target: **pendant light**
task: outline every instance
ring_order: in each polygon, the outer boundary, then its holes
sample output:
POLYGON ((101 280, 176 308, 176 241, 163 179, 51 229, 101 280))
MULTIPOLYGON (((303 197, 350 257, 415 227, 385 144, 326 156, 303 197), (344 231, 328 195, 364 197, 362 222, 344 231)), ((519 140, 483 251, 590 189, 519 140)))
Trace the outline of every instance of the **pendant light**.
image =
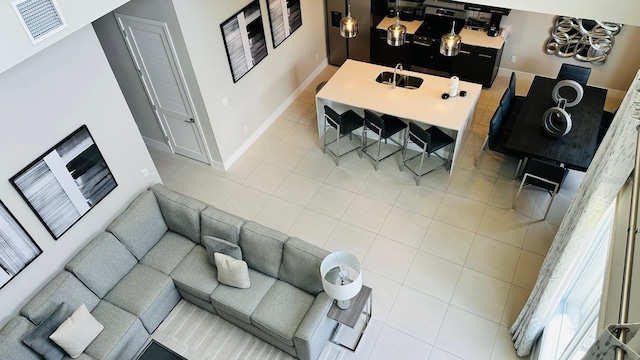
POLYGON ((452 26, 451 32, 442 36, 441 41, 440 49, 440 53, 445 56, 454 56, 458 55, 461 45, 461 37, 455 33, 455 20, 452 26))
POLYGON ((399 17, 395 23, 388 27, 387 32, 387 44, 391 46, 404 46, 406 39, 407 28, 399 22, 399 17))
POLYGON ((348 12, 347 16, 342 18, 340 22, 340 35, 348 39, 357 36, 358 32, 358 22, 357 18, 351 16, 350 9, 350 3, 348 6, 348 12))

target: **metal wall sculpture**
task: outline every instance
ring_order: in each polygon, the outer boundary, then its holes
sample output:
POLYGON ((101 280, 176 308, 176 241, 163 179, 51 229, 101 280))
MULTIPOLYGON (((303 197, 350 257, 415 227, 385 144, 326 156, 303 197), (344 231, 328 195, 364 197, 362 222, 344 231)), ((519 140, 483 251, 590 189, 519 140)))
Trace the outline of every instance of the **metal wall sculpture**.
POLYGON ((623 25, 614 23, 559 16, 555 18, 555 23, 550 32, 550 37, 546 40, 545 49, 547 54, 554 55, 565 58, 573 57, 577 60, 598 65, 604 64, 613 48, 615 41, 615 37, 622 29, 623 25))

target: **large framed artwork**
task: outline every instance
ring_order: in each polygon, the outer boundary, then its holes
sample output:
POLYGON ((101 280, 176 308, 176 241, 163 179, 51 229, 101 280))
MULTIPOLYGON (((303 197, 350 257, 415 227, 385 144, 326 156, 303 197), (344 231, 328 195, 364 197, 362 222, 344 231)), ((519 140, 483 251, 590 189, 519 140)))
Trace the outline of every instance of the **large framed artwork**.
POLYGON ((29 205, 53 237, 57 239, 116 187, 117 183, 92 137, 86 125, 83 125, 9 180, 29 205))
POLYGON ((238 81, 247 73, 268 55, 267 50, 265 34, 261 15, 260 2, 257 0, 252 2, 236 14, 225 21, 220 26, 234 83, 238 81))
POLYGON ((32 262, 37 257, 43 252, 22 226, 18 222, 1 200, 0 203, 0 267, 2 271, 0 271, 0 289, 32 262))
POLYGON ((279 45, 295 31, 302 26, 302 18, 301 13, 300 0, 267 0, 271 30, 274 49, 279 45))

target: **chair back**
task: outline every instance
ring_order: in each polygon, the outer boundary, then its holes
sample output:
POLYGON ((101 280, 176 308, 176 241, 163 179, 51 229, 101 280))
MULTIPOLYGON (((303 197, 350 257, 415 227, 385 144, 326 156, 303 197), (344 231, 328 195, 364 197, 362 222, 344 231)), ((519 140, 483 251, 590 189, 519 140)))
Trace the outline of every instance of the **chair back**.
POLYGON ((585 67, 564 63, 563 63, 559 72, 557 76, 557 80, 573 80, 577 81, 580 85, 586 86, 591 72, 591 68, 585 67))
POLYGON ((502 126, 503 118, 503 113, 502 108, 499 104, 494 113, 490 122, 488 137, 488 144, 490 149, 493 149, 498 140, 498 136, 502 126))
POLYGON ((409 122, 409 140, 415 143, 423 149, 425 144, 427 145, 427 151, 430 152, 431 142, 431 137, 429 133, 425 130, 419 126, 412 122, 409 122))
POLYGON ((384 134, 385 132, 385 125, 383 119, 374 113, 370 111, 365 109, 364 112, 365 126, 376 130, 376 133, 380 134, 384 134))
POLYGON ((503 116, 505 116, 509 113, 513 96, 509 88, 507 88, 504 93, 500 101, 500 107, 502 108, 502 112, 503 116))
POLYGON ((340 125, 342 128, 342 120, 340 115, 334 110, 330 107, 326 105, 324 105, 325 115, 329 117, 332 121, 329 121, 329 124, 333 127, 337 129, 337 125, 340 125))
POLYGON ((515 72, 512 72, 510 79, 509 85, 508 89, 511 94, 512 99, 516 94, 516 76, 515 72))
MULTIPOLYGON (((569 170, 558 165, 533 158, 530 158, 527 163, 524 169, 524 173, 534 175, 552 182, 558 184, 558 190, 560 187, 568 171, 569 170)), ((550 191, 554 191, 555 185, 532 177, 527 177, 526 184, 530 184, 550 191)))

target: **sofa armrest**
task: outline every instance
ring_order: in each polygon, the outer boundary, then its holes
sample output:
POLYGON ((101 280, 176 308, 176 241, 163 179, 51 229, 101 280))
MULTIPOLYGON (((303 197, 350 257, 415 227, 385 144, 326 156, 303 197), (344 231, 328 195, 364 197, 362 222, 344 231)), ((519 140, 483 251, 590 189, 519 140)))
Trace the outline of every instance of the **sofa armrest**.
POLYGON ((336 325, 336 321, 328 317, 327 314, 333 303, 333 299, 328 296, 323 290, 318 294, 294 335, 294 343, 296 348, 297 356, 300 360, 316 360, 322 351, 336 325))

